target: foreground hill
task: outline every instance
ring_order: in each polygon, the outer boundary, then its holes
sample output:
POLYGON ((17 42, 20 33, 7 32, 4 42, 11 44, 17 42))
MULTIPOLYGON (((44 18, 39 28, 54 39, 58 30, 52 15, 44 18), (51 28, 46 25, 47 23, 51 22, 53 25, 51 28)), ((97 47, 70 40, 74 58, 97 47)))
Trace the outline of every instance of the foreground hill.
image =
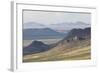
POLYGON ((89 51, 91 51, 90 46, 90 40, 88 39, 81 41, 74 41, 69 43, 65 42, 62 44, 63 43, 58 43, 60 44, 50 50, 40 53, 35 54, 27 55, 23 57, 23 61, 26 62, 41 61, 49 61, 53 60, 51 61, 58 60, 77 60, 78 59, 79 60, 88 59, 92 58, 90 56, 91 52, 89 51))

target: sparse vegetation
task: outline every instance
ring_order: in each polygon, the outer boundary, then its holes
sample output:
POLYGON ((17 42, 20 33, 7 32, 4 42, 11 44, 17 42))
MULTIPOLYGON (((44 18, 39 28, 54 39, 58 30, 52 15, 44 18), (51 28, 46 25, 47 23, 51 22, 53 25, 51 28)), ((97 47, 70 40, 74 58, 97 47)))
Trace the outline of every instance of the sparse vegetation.
POLYGON ((40 53, 29 55, 24 56, 23 58, 23 62, 31 62, 46 61, 50 61, 65 60, 80 60, 91 59, 91 54, 90 50, 91 52, 90 45, 90 41, 89 40, 85 40, 83 41, 74 41, 70 43, 59 44, 59 45, 48 51, 40 53))

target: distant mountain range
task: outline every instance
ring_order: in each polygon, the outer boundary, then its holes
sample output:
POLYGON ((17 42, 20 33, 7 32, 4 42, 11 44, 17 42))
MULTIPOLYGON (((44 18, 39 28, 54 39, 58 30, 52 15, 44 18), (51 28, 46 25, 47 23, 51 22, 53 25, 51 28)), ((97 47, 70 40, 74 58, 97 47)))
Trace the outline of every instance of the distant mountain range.
POLYGON ((55 23, 55 24, 41 24, 41 23, 37 23, 37 22, 28 22, 23 24, 23 29, 35 29, 36 28, 38 29, 38 28, 49 28, 54 30, 57 30, 61 32, 63 31, 65 32, 65 31, 68 31, 74 28, 87 28, 87 27, 90 27, 92 25, 80 21, 77 22, 63 22, 63 23, 55 23), (61 31, 60 30, 61 30, 61 31))
POLYGON ((90 27, 90 24, 89 24, 82 22, 78 21, 80 22, 71 23, 73 22, 66 22, 62 23, 50 24, 46 25, 48 24, 43 24, 35 22, 30 22, 24 23, 23 28, 23 39, 26 40, 42 39, 44 39, 48 38, 46 39, 50 38, 48 39, 52 38, 50 39, 55 38, 61 38, 65 37, 67 33, 71 30, 74 31, 75 29, 73 28, 78 28, 82 29, 85 28, 90 27))
MULTIPOLYGON (((64 46, 67 46, 67 49, 70 46, 70 47, 73 47, 73 45, 76 46, 74 44, 78 44, 79 45, 79 43, 77 43, 78 42, 82 41, 82 40, 89 40, 91 36, 91 28, 90 27, 89 28, 85 28, 85 29, 73 29, 67 34, 67 36, 64 38, 63 39, 55 44, 52 45, 47 45, 47 44, 45 44, 42 42, 41 41, 33 41, 29 46, 23 48, 23 53, 25 56, 26 54, 32 54, 32 53, 34 54, 34 53, 40 53, 41 52, 47 51, 47 50, 52 49, 53 47, 58 47, 59 48, 59 46, 61 44, 63 45, 64 44, 64 46), (76 39, 72 39, 76 37, 78 37, 76 39), (70 44, 69 42, 71 42, 70 44), (68 45, 70 45, 68 46, 68 45), (76 43, 75 42, 76 42, 76 43)), ((81 42, 84 43, 84 42, 81 42)), ((47 31, 49 31, 47 30, 47 31)), ((83 45, 85 45, 83 44, 83 45)), ((86 42, 86 41, 85 41, 86 42)), ((60 47, 61 47, 61 46, 60 47)))
POLYGON ((58 23, 49 25, 48 27, 53 29, 60 30, 66 30, 64 31, 68 30, 67 31, 71 30, 75 28, 80 28, 81 29, 86 28, 91 26, 92 25, 82 22, 78 21, 80 22, 70 22, 58 23))
POLYGON ((56 38, 60 38, 66 36, 66 34, 65 33, 61 33, 56 31, 49 28, 40 28, 42 29, 38 28, 40 29, 23 29, 23 38, 24 40, 28 40, 41 39, 47 39, 45 38, 49 39, 56 38))
POLYGON ((23 29, 37 29, 41 28, 45 28, 47 27, 43 24, 35 22, 28 22, 23 24, 23 29))

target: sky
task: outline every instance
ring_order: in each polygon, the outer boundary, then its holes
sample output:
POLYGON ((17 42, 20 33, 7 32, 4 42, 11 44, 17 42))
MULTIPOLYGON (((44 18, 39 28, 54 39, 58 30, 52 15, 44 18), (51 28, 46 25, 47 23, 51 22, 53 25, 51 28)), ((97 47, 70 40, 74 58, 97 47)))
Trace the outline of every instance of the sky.
MULTIPOLYGON (((23 13, 23 24, 25 27, 25 28, 29 27, 27 28, 34 27, 36 26, 34 25, 30 24, 32 25, 29 24, 29 25, 25 23, 30 23, 34 22, 40 24, 42 24, 47 26, 50 25, 48 26, 52 27, 50 26, 55 27, 51 25, 56 24, 58 24, 63 23, 62 26, 63 24, 66 25, 64 23, 73 23, 82 22, 87 24, 83 25, 85 24, 81 25, 76 25, 78 28, 78 26, 81 27, 85 26, 89 26, 90 23, 91 25, 91 14, 89 13, 76 13, 72 12, 74 13, 70 12, 58 12, 44 11, 36 11, 28 10, 24 10, 23 13)), ((67 25, 68 28, 70 25, 67 25)), ((70 26, 73 27, 73 25, 70 26)))

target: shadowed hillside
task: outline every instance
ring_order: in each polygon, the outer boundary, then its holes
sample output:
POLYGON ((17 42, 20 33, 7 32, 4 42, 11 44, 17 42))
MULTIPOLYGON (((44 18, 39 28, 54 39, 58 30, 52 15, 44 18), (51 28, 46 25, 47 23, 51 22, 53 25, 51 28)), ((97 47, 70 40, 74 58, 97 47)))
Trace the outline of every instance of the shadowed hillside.
POLYGON ((46 44, 42 43, 44 42, 38 41, 34 41, 28 46, 23 48, 23 55, 31 54, 38 53, 46 51, 50 49, 50 46, 46 44))

